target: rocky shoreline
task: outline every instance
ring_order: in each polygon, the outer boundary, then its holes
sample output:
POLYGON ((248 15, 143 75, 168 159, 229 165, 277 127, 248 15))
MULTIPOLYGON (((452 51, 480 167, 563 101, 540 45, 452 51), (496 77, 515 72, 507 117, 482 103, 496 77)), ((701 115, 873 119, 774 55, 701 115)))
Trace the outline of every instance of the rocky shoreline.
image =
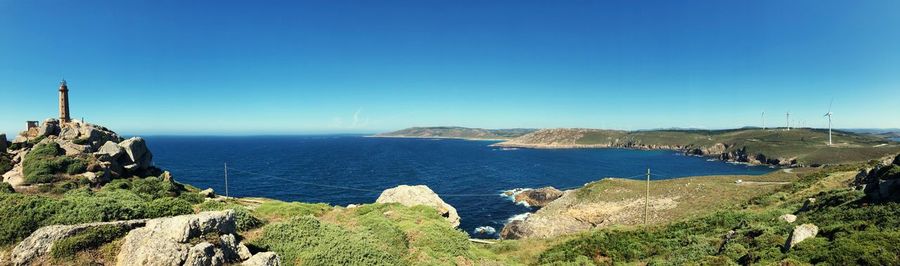
POLYGON ((752 165, 768 165, 784 167, 803 167, 806 166, 798 162, 796 158, 772 158, 764 154, 747 152, 746 148, 741 148, 730 152, 726 151, 733 146, 728 144, 718 143, 710 147, 689 145, 684 146, 680 145, 647 145, 635 143, 616 143, 594 144, 535 144, 519 143, 508 141, 490 145, 494 147, 513 148, 544 149, 600 149, 604 148, 611 149, 652 150, 666 150, 679 152, 685 155, 699 156, 706 157, 729 162, 744 163, 752 165))

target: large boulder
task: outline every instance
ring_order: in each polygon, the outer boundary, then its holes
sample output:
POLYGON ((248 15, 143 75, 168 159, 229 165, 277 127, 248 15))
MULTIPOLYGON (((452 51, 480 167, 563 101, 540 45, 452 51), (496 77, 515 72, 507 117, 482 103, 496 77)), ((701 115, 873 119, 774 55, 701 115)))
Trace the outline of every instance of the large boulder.
POLYGON ((220 246, 226 246, 219 243, 210 253, 209 246, 203 245, 192 245, 191 240, 209 233, 228 235, 235 233, 235 219, 233 211, 227 211, 205 212, 197 214, 155 219, 147 221, 145 227, 133 230, 126 235, 122 242, 116 265, 176 265, 211 262, 205 265, 217 265, 213 262, 225 262, 225 254, 229 253, 236 254, 242 248, 232 249, 227 252, 220 246))
POLYGON ((111 159, 117 160, 125 154, 125 150, 114 142, 112 141, 108 141, 103 144, 95 154, 100 155, 108 155, 111 159))
POLYGON ((551 187, 545 187, 538 189, 530 189, 524 190, 514 195, 514 201, 518 203, 523 203, 529 206, 538 207, 542 207, 559 198, 563 195, 563 192, 555 188, 551 187))
POLYGON ((816 225, 807 223, 809 224, 803 224, 795 227, 791 234, 788 238, 783 248, 785 251, 790 250, 794 246, 799 243, 809 238, 815 237, 818 232, 818 228, 816 225))
POLYGON ((59 135, 61 128, 60 129, 58 120, 54 119, 48 119, 38 127, 38 136, 51 136, 59 135))
POLYGON ((152 162, 153 156, 147 147, 144 139, 138 137, 134 137, 121 142, 118 144, 126 153, 132 164, 124 166, 126 169, 133 170, 139 169, 140 170, 145 170, 152 166, 152 162))
POLYGON ((76 225, 53 225, 40 228, 31 234, 31 235, 15 246, 12 252, 12 262, 16 265, 22 265, 41 264, 36 262, 45 255, 49 253, 52 247, 55 242, 71 236, 90 228, 102 226, 119 226, 125 229, 131 229, 136 227, 143 226, 146 220, 132 220, 128 221, 122 221, 80 224, 76 225))
POLYGON ((400 186, 383 191, 376 201, 376 203, 398 203, 407 206, 423 205, 433 207, 455 227, 459 226, 460 218, 455 208, 445 202, 434 192, 426 186, 422 185, 413 186, 401 185, 400 186))
POLYGON ((280 266, 281 262, 279 257, 276 253, 272 252, 262 252, 254 255, 248 260, 242 263, 242 265, 247 266, 280 266))

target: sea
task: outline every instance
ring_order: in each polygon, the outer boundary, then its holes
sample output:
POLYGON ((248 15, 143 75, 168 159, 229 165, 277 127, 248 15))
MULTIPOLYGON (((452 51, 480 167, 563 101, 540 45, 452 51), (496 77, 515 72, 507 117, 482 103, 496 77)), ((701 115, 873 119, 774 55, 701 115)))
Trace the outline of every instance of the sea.
POLYGON ((690 176, 736 174, 757 175, 771 172, 773 168, 729 163, 662 150, 651 151, 620 149, 523 149, 491 147, 494 142, 446 139, 379 138, 351 135, 325 135, 321 136, 251 136, 229 137, 189 136, 153 136, 145 138, 154 155, 154 161, 157 166, 171 172, 176 180, 204 189, 212 188, 219 194, 226 193, 225 178, 226 163, 228 172, 227 195, 239 197, 267 197, 285 201, 318 202, 341 206, 374 202, 383 190, 401 185, 427 185, 445 201, 456 208, 461 218, 460 228, 476 238, 494 238, 509 220, 537 209, 515 203, 502 192, 518 188, 536 188, 551 186, 562 189, 574 188, 609 177, 645 179, 648 167, 653 180, 690 176))

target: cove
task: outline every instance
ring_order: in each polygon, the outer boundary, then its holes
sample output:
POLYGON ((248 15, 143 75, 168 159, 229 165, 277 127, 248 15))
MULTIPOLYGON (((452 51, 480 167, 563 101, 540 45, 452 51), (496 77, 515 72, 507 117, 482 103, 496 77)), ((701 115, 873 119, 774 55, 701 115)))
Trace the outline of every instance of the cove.
POLYGON ((403 184, 428 186, 448 203, 457 208, 462 220, 459 228, 470 233, 477 227, 490 226, 500 230, 510 217, 533 210, 519 205, 500 195, 503 191, 515 188, 532 188, 551 186, 562 189, 580 187, 586 183, 608 177, 643 178, 648 167, 656 174, 651 179, 660 179, 707 175, 759 175, 772 171, 770 167, 734 164, 662 150, 648 151, 620 149, 504 149, 488 146, 496 142, 438 139, 374 138, 349 135, 326 135, 321 136, 262 136, 240 137, 172 136, 153 136, 145 138, 154 155, 156 165, 171 172, 179 181, 201 188, 212 188, 218 193, 224 193, 224 162, 229 166, 229 195, 239 197, 266 197, 285 201, 322 202, 334 205, 373 203, 382 190, 403 184))

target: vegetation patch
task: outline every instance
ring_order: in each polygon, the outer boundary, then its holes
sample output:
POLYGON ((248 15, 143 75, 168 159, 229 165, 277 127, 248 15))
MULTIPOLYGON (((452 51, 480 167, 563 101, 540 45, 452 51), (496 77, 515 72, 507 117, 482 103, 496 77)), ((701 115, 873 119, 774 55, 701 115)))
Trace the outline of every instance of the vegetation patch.
POLYGON ((84 158, 65 156, 63 151, 58 144, 51 142, 35 146, 25 157, 23 163, 23 170, 25 177, 25 182, 30 184, 49 183, 59 180, 61 174, 67 174, 72 175, 85 172, 88 164, 88 160, 84 158))
POLYGON ((53 259, 62 259, 73 258, 78 252, 97 248, 103 245, 121 237, 128 233, 128 230, 120 226, 114 225, 107 225, 103 226, 89 228, 74 235, 56 242, 52 246, 50 254, 53 259))
POLYGON ((791 185, 751 200, 741 208, 724 208, 717 212, 660 226, 607 228, 583 234, 548 249, 539 256, 538 264, 566 263, 606 265, 611 264, 652 264, 656 265, 709 264, 721 265, 728 264, 796 265, 801 264, 852 265, 894 265, 900 258, 900 220, 900 203, 892 202, 880 203, 868 202, 863 192, 847 188, 849 178, 860 165, 829 167, 818 172, 804 175, 791 185), (798 244, 788 251, 781 250, 794 226, 811 222, 819 227, 819 234, 798 244), (787 223, 777 217, 792 213, 799 217, 795 223, 787 223), (799 210, 806 197, 813 197, 817 199, 804 211, 799 210))
POLYGON ((321 203, 312 203, 290 202, 276 201, 274 200, 265 202, 254 209, 254 213, 263 218, 274 221, 287 219, 293 217, 310 215, 315 216, 319 216, 331 210, 333 207, 327 204, 321 203))
POLYGON ((365 232, 353 232, 336 225, 321 222, 311 216, 298 216, 285 222, 268 225, 264 227, 262 237, 256 241, 255 245, 271 251, 277 252, 281 257, 284 265, 397 265, 401 263, 399 256, 380 250, 377 238, 365 232))
POLYGON ((118 180, 96 191, 83 187, 66 192, 62 195, 53 197, 15 193, 0 193, 0 217, 4 217, 0 222, 0 245, 12 244, 23 239, 42 226, 58 224, 73 224, 162 217, 194 213, 192 205, 201 202, 201 198, 193 196, 189 192, 178 190, 179 185, 149 184, 147 183, 171 182, 156 178, 147 178, 135 183, 139 178, 118 180), (159 188, 164 191, 149 191, 147 187, 159 188))
POLYGON ((13 169, 14 167, 14 163, 13 163, 11 158, 9 158, 9 155, 5 154, 2 153, 4 152, 0 152, 0 175, 9 171, 13 169))

